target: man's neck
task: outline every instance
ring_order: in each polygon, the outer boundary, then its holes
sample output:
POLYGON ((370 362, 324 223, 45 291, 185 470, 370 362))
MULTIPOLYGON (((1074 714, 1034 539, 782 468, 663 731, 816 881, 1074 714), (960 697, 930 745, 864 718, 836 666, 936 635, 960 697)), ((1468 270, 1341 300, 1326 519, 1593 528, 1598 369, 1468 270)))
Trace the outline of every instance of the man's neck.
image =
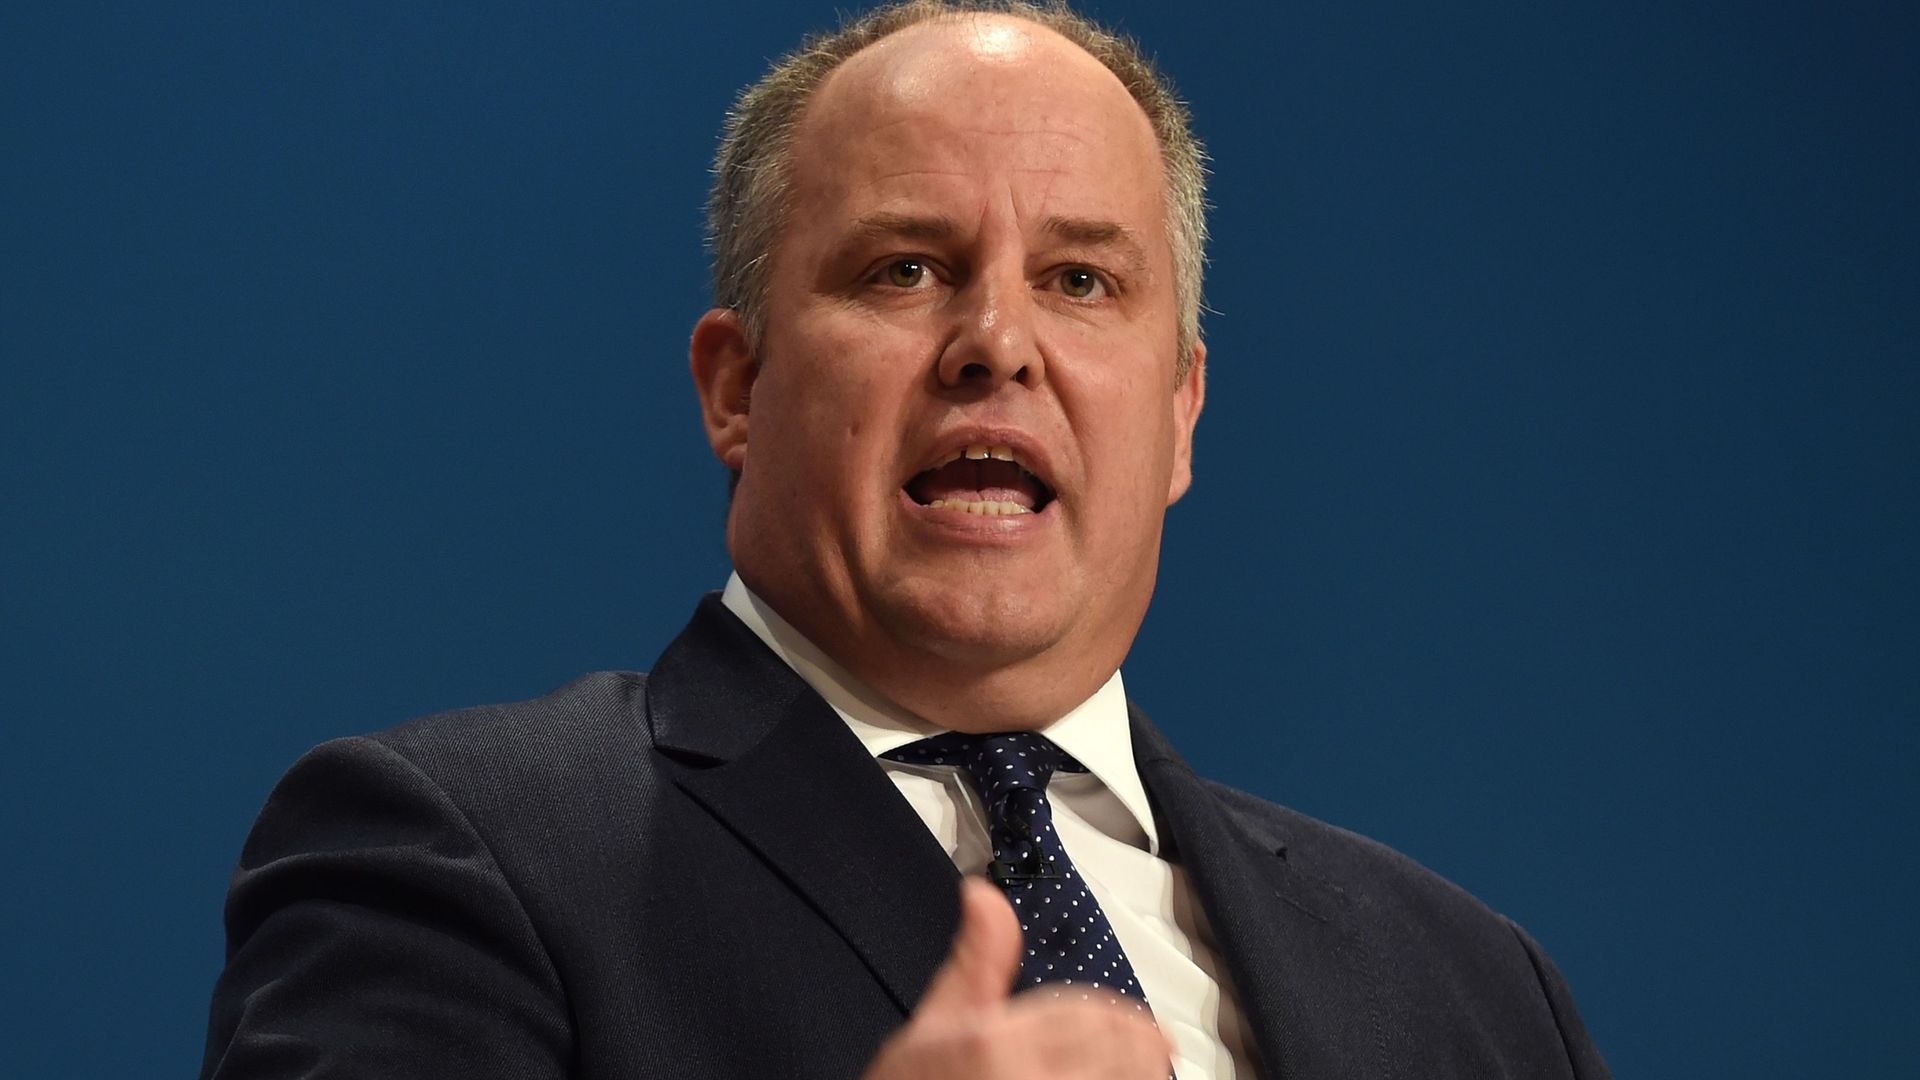
POLYGON ((980 733, 1040 730, 1078 706, 1114 676, 1124 649, 1091 648, 1082 643, 1055 642, 1026 652, 998 642, 999 652, 980 652, 987 643, 904 640, 888 621, 856 612, 837 619, 832 599, 772 582, 772 589, 747 584, 748 578, 736 571, 733 577, 741 583, 763 623, 777 625, 808 645, 806 656, 841 681, 862 687, 864 696, 940 729, 980 733))
POLYGON ((721 601, 779 657, 850 722, 908 733, 917 738, 944 730, 874 690, 823 651, 744 584, 737 573, 730 575, 721 601))
MULTIPOLYGON (((921 717, 880 694, 837 663, 734 575, 730 577, 721 599, 728 609, 833 708, 874 757, 944 730, 956 730, 921 717)), ((1119 798, 1142 830, 1148 850, 1157 852, 1159 842, 1150 807, 1133 759, 1132 739, 1124 683, 1117 669, 1093 694, 1035 729, 1045 733, 1098 777, 1119 798)))

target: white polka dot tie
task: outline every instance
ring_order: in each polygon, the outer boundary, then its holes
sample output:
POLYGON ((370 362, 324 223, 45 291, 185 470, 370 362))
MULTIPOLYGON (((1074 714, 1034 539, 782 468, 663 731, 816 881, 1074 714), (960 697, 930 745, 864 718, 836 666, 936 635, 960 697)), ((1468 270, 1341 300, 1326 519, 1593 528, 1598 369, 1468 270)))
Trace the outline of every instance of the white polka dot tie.
POLYGON ((955 732, 929 738, 884 754, 889 759, 919 765, 950 765, 966 770, 985 805, 993 851, 989 874, 1004 889, 1019 919, 1025 942, 1019 983, 1023 986, 1051 983, 1111 990, 1133 999, 1137 1008, 1145 1008, 1145 996, 1107 918, 1069 858, 1055 830, 1045 788, 1054 771, 1088 771, 1044 736, 1027 732, 977 735, 955 732))

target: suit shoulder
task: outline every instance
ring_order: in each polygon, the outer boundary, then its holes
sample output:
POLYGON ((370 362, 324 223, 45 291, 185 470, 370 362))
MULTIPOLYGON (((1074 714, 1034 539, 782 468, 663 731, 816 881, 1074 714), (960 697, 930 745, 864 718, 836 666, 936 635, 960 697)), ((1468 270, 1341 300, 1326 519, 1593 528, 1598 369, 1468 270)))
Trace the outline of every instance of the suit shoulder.
POLYGON ((606 670, 583 675, 543 695, 521 701, 466 707, 417 717, 367 736, 410 758, 429 758, 462 753, 533 755, 537 760, 571 747, 590 753, 603 750, 611 743, 647 737, 644 709, 645 674, 606 670))
POLYGON ((516 702, 463 708, 416 718, 364 737, 404 758, 463 808, 484 813, 488 807, 526 809, 529 801, 574 801, 591 792, 645 784, 652 740, 645 707, 645 674, 610 671, 586 674, 540 697, 516 702))

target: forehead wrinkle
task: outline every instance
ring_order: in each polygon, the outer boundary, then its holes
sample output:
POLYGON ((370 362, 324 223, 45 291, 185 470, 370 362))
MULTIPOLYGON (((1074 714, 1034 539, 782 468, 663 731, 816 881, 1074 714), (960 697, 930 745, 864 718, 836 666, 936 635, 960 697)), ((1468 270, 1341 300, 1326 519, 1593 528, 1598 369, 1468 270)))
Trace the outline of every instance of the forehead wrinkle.
POLYGON ((946 177, 971 175, 970 170, 958 169, 916 168, 905 169, 876 176, 867 180, 865 186, 871 186, 891 180, 919 176, 939 176, 946 177))
MULTIPOLYGON (((1096 145, 1096 140, 1075 127, 1021 127, 998 128, 947 124, 936 118, 916 115, 854 129, 851 139, 826 137, 820 140, 823 146, 842 145, 858 140, 874 155, 939 159, 956 156, 974 157, 984 152, 983 145, 1026 139, 1029 146, 1047 148, 1043 151, 1028 151, 1077 160, 1096 145)), ((965 171, 961 170, 916 170, 907 171, 965 171)))
POLYGON ((1043 126, 998 128, 982 126, 973 126, 957 129, 967 134, 999 137, 1036 136, 1068 139, 1076 143, 1084 144, 1090 141, 1077 131, 1062 127, 1043 126))
MULTIPOLYGON (((845 110, 827 121, 832 126, 867 135, 883 134, 907 126, 916 140, 935 134, 1006 137, 1034 136, 1067 138, 1079 143, 1094 141, 1083 118, 1046 108, 1038 116, 1016 115, 997 126, 989 116, 978 115, 960 120, 945 114, 946 98, 924 99, 884 91, 865 98, 855 98, 845 110)), ((1030 110, 1027 102, 996 97, 976 104, 980 111, 991 112, 1017 103, 1024 114, 1030 110)))

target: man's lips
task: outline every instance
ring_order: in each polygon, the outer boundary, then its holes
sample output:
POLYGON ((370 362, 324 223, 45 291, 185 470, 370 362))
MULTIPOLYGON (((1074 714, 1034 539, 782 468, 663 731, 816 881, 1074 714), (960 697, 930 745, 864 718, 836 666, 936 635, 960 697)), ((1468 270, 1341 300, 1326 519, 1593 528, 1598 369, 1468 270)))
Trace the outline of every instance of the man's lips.
POLYGON ((1055 499, 1053 490, 1015 446, 1008 443, 983 441, 960 444, 937 456, 932 465, 915 474, 903 487, 913 502, 929 508, 983 516, 1013 516, 1042 512, 1055 499))

